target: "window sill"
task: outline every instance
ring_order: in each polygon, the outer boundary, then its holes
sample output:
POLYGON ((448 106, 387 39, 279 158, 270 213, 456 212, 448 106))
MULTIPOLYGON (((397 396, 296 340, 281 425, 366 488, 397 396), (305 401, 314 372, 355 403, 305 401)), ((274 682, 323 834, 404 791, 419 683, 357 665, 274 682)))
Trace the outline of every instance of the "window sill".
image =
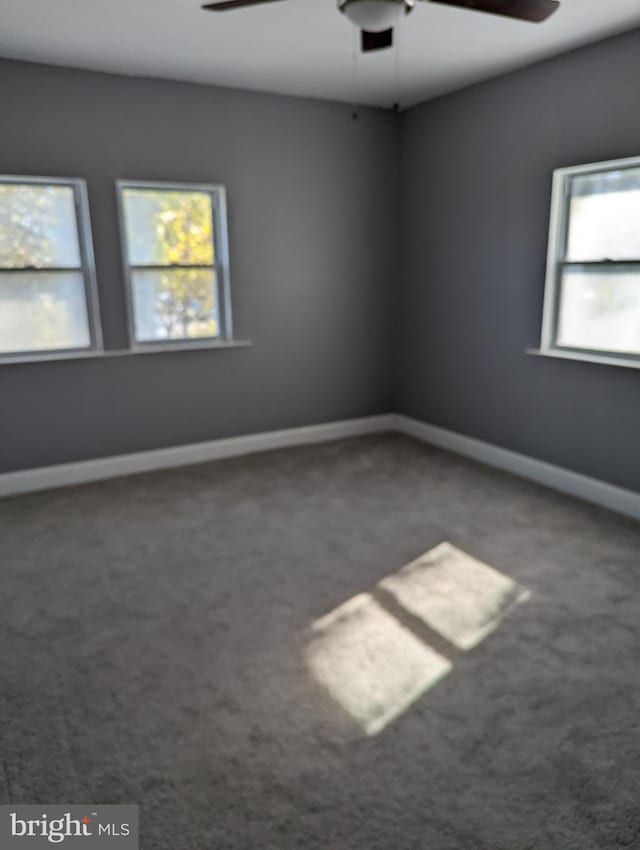
POLYGON ((584 362, 635 369, 640 369, 640 358, 636 359, 595 354, 571 351, 566 351, 555 349, 535 349, 531 348, 526 350, 527 354, 540 357, 584 362))
POLYGON ((43 353, 11 356, 0 355, 0 365, 14 365, 26 363, 34 363, 57 362, 73 360, 101 359, 175 352, 246 348, 253 346, 251 340, 242 340, 212 341, 198 343, 175 343, 140 345, 129 349, 91 350, 43 353))

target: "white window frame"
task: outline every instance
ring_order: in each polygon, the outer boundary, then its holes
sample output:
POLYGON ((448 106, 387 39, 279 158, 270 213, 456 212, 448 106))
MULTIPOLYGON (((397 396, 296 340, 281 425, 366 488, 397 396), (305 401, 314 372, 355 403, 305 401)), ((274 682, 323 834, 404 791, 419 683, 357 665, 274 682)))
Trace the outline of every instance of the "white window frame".
POLYGON ((640 256, 633 260, 611 261, 570 262, 565 259, 569 226, 570 180, 577 175, 602 173, 640 167, 640 157, 620 159, 556 169, 553 173, 552 192, 543 314, 540 349, 531 353, 606 364, 640 368, 640 354, 599 349, 588 349, 558 345, 557 338, 562 272, 564 266, 597 266, 607 267, 624 266, 636 267, 640 276, 640 256))
POLYGON ((18 175, 0 175, 0 184, 55 186, 70 187, 73 192, 77 231, 81 262, 81 266, 76 268, 50 267, 3 269, 0 273, 36 272, 40 273, 65 271, 82 273, 84 282, 85 300, 90 338, 90 346, 84 347, 27 350, 14 352, 0 352, 0 363, 14 363, 22 360, 35 361, 56 360, 100 354, 104 351, 97 284, 88 198, 86 180, 79 178, 68 178, 18 175))
POLYGON ((227 212, 225 187, 221 185, 185 182, 154 181, 121 179, 116 182, 120 240, 122 254, 126 295, 126 312, 129 349, 135 353, 166 350, 178 350, 220 347, 234 342, 231 303, 227 212), (136 341, 132 280, 131 270, 146 269, 180 268, 180 266, 150 265, 142 266, 130 263, 126 232, 123 193, 124 189, 144 189, 162 191, 195 191, 208 193, 211 199, 214 260, 212 266, 217 292, 218 314, 220 329, 217 336, 182 339, 161 339, 146 341, 136 341))

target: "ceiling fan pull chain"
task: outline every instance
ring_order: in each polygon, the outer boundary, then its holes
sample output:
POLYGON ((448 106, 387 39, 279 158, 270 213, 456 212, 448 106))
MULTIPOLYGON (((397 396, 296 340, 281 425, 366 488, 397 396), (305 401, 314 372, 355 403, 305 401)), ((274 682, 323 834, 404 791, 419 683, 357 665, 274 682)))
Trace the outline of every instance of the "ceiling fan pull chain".
POLYGON ((395 44, 394 67, 394 90, 395 98, 393 106, 394 111, 399 111, 400 107, 400 94, 401 90, 400 83, 400 60, 401 36, 402 26, 397 26, 395 34, 395 44))
POLYGON ((352 117, 354 121, 357 121, 359 116, 359 100, 358 81, 357 66, 359 39, 359 32, 354 26, 352 33, 352 90, 353 106, 352 117))

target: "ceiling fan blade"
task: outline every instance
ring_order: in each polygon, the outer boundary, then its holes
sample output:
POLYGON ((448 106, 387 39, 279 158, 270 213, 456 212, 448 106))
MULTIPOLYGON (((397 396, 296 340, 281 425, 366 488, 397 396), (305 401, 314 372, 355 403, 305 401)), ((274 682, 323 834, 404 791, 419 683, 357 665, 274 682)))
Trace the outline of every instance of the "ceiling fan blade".
POLYGON ((531 22, 541 22, 545 20, 556 11, 560 4, 557 0, 431 0, 429 1, 451 6, 485 12, 531 22))
POLYGON ((210 3, 202 6, 201 8, 206 11, 226 11, 234 9, 248 7, 265 3, 278 2, 280 0, 221 0, 221 2, 210 3))
POLYGON ((361 46, 362 52, 367 52, 374 51, 391 47, 393 43, 393 29, 392 28, 379 32, 372 32, 361 29, 361 46))

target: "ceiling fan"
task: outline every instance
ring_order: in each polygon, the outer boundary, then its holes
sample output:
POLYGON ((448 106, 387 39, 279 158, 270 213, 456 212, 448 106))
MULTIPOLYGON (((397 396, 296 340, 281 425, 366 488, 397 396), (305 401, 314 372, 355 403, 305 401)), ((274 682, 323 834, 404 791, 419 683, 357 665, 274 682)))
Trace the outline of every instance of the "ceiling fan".
MULTIPOLYGON (((338 0, 338 9, 356 26, 361 30, 361 47, 363 52, 367 52, 391 47, 393 43, 393 27, 399 23, 402 17, 412 11, 418 0, 338 0)), ((529 22, 538 23, 545 20, 556 11, 560 4, 558 0, 426 0, 445 5, 490 13, 529 22)), ((216 12, 248 7, 264 3, 279 2, 279 0, 219 0, 202 6, 203 10, 216 12)))

